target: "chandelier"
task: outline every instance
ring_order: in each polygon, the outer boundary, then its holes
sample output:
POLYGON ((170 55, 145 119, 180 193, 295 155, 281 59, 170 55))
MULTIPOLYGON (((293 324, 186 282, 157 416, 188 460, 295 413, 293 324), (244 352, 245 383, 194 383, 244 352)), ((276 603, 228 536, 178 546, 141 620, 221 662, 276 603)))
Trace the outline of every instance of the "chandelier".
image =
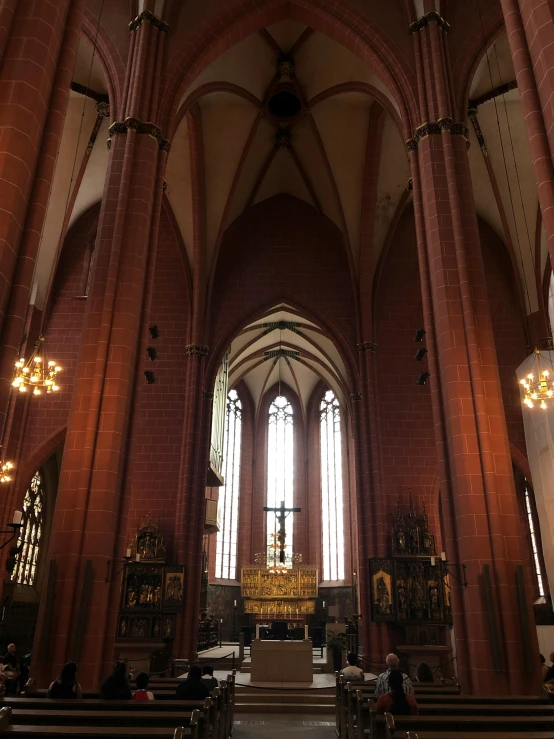
POLYGON ((520 380, 524 393, 523 403, 532 409, 537 403, 541 409, 547 409, 547 402, 554 398, 554 382, 550 378, 551 373, 546 369, 542 369, 540 358, 540 351, 537 347, 534 352, 536 356, 536 371, 528 374, 526 378, 520 380))
POLYGON ((16 388, 21 392, 27 392, 27 388, 32 388, 33 395, 41 395, 44 390, 48 394, 59 391, 59 387, 57 383, 57 374, 63 369, 53 361, 48 361, 45 353, 43 349, 44 337, 41 336, 35 344, 34 350, 27 362, 22 357, 15 365, 16 370, 12 386, 16 388))
POLYGON ((281 575, 285 574, 295 566, 302 562, 302 554, 296 553, 289 553, 285 552, 285 562, 280 562, 280 545, 277 539, 278 533, 271 534, 272 541, 268 544, 266 552, 259 552, 255 554, 254 559, 255 563, 261 565, 266 568, 271 575, 281 575))
POLYGON ((0 483, 6 483, 12 480, 10 473, 14 466, 10 461, 0 464, 0 483))

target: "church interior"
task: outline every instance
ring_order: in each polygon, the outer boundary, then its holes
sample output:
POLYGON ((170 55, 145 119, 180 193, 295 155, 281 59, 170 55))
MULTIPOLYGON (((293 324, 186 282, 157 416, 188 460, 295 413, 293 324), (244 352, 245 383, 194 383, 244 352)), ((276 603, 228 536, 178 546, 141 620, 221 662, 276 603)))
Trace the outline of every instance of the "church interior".
POLYGON ((57 720, 69 737, 87 731, 174 736, 177 716, 122 710, 119 725, 85 713, 116 662, 125 664, 131 682, 144 671, 156 698, 171 698, 181 676, 210 664, 220 685, 208 706, 192 706, 180 735, 220 739, 262 736, 275 713, 274 736, 385 737, 385 726, 372 704, 377 679, 394 655, 419 704, 419 716, 398 716, 395 736, 445 739, 463 737, 554 737, 554 709, 547 672, 554 661, 554 390, 554 1, 539 0, 3 0, 0 11, 0 654, 15 644, 18 667, 0 669, 0 729, 43 736, 57 720), (46 690, 68 662, 76 662, 83 693, 81 727, 47 712, 46 690), (351 653, 363 674, 358 696, 341 673, 351 653), (431 682, 418 676, 421 663, 431 667, 431 682))

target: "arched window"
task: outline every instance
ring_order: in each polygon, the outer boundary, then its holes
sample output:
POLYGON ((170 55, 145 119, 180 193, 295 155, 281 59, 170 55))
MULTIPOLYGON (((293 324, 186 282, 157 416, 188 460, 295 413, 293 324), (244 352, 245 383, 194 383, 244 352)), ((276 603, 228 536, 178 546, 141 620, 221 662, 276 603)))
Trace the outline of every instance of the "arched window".
POLYGON ((533 514, 533 508, 531 500, 532 492, 529 487, 528 479, 524 479, 523 484, 524 497, 530 538, 533 557, 533 561, 536 575, 539 595, 541 597, 545 597, 545 592, 542 568, 539 553, 539 549, 538 540, 535 528, 535 517, 533 514))
POLYGON ((345 575, 344 570, 344 524, 343 501, 342 456, 340 413, 339 404, 333 392, 329 389, 325 394, 320 406, 321 485, 322 505, 322 524, 323 580, 343 580, 345 575))
POLYGON ((22 526, 17 545, 20 549, 12 576, 12 580, 22 584, 33 585, 35 580, 40 544, 43 528, 44 504, 44 497, 43 482, 41 472, 37 471, 33 477, 24 497, 22 517, 22 526))
POLYGON ((242 411, 242 405, 237 392, 233 389, 228 393, 227 400, 226 418, 223 459, 223 470, 224 486, 220 488, 219 500, 221 527, 217 535, 215 577, 225 579, 236 579, 237 536, 238 526, 239 494, 241 443, 242 411))
MULTIPOLYGON (((269 407, 268 431, 267 500, 267 506, 272 508, 279 507, 284 500, 286 508, 294 507, 294 451, 293 447, 294 425, 293 410, 289 401, 279 394, 274 400, 269 407)), ((293 550, 293 525, 292 516, 287 516, 286 521, 286 556, 291 558, 293 550)), ((277 530, 276 515, 271 512, 267 512, 267 530, 268 544, 272 544, 274 540, 273 536, 277 530)))
POLYGON ((554 337, 554 271, 552 271, 550 278, 549 288, 548 295, 548 306, 547 306, 550 323, 551 331, 554 337))

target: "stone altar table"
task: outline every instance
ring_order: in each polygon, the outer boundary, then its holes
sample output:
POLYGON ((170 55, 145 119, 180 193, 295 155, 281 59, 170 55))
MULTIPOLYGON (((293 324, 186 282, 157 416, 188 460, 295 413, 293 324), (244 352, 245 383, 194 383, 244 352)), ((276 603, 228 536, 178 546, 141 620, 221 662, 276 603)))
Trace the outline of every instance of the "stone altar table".
POLYGON ((313 682, 313 657, 311 640, 297 641, 279 641, 254 639, 251 645, 251 682, 313 682))

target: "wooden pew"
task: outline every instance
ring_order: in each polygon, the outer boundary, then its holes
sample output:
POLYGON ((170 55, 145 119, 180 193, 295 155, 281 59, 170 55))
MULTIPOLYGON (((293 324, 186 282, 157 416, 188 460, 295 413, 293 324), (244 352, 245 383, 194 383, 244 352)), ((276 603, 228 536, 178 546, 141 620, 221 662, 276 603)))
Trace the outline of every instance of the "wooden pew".
POLYGON ((371 737, 383 735, 381 728, 384 723, 386 739, 405 737, 408 731, 424 734, 428 732, 437 732, 443 735, 444 739, 451 736, 451 732, 458 732, 459 736, 466 736, 470 739, 474 739, 474 735, 479 732, 483 733, 492 732, 507 739, 511 739, 514 732, 524 733, 531 732, 531 737, 541 733, 549 734, 554 739, 554 720, 548 717, 540 716, 509 717, 489 716, 473 716, 444 714, 440 716, 395 716, 387 712, 383 717, 378 716, 374 724, 374 732, 371 737))
MULTIPOLYGON (((15 735, 20 739, 38 739, 42 737, 53 737, 60 736, 66 739, 76 739, 81 736, 96 737, 100 739, 117 739, 122 736, 137 737, 165 737, 169 739, 182 739, 187 736, 196 739, 202 739, 199 732, 201 720, 199 711, 195 710, 190 714, 187 726, 174 727, 174 721, 170 727, 128 726, 98 723, 92 727, 88 721, 83 725, 74 723, 75 719, 79 717, 80 712, 63 713, 65 724, 44 725, 13 723, 14 716, 11 707, 7 706, 0 711, 0 725, 5 736, 15 735), (66 720, 72 719, 71 723, 66 720)), ((103 714, 95 712, 96 720, 103 714)), ((133 713, 124 713, 127 718, 134 715, 133 713)))
MULTIPOLYGON (((488 721, 504 717, 508 720, 523 720, 527 717, 540 717, 551 721, 554 728, 554 706, 545 701, 540 702, 533 696, 478 696, 452 696, 449 701, 444 700, 432 703, 423 703, 418 700, 420 711, 420 716, 414 719, 419 720, 426 716, 437 718, 444 717, 448 719, 452 715, 461 715, 466 716, 475 723, 481 717, 489 717, 488 721)), ((355 718, 350 711, 347 720, 347 732, 345 736, 349 739, 362 739, 368 735, 373 736, 378 731, 383 729, 384 721, 383 717, 375 715, 375 702, 374 697, 368 698, 362 691, 356 690, 356 701, 355 718)), ((411 717, 400 717, 402 721, 411 717)))

